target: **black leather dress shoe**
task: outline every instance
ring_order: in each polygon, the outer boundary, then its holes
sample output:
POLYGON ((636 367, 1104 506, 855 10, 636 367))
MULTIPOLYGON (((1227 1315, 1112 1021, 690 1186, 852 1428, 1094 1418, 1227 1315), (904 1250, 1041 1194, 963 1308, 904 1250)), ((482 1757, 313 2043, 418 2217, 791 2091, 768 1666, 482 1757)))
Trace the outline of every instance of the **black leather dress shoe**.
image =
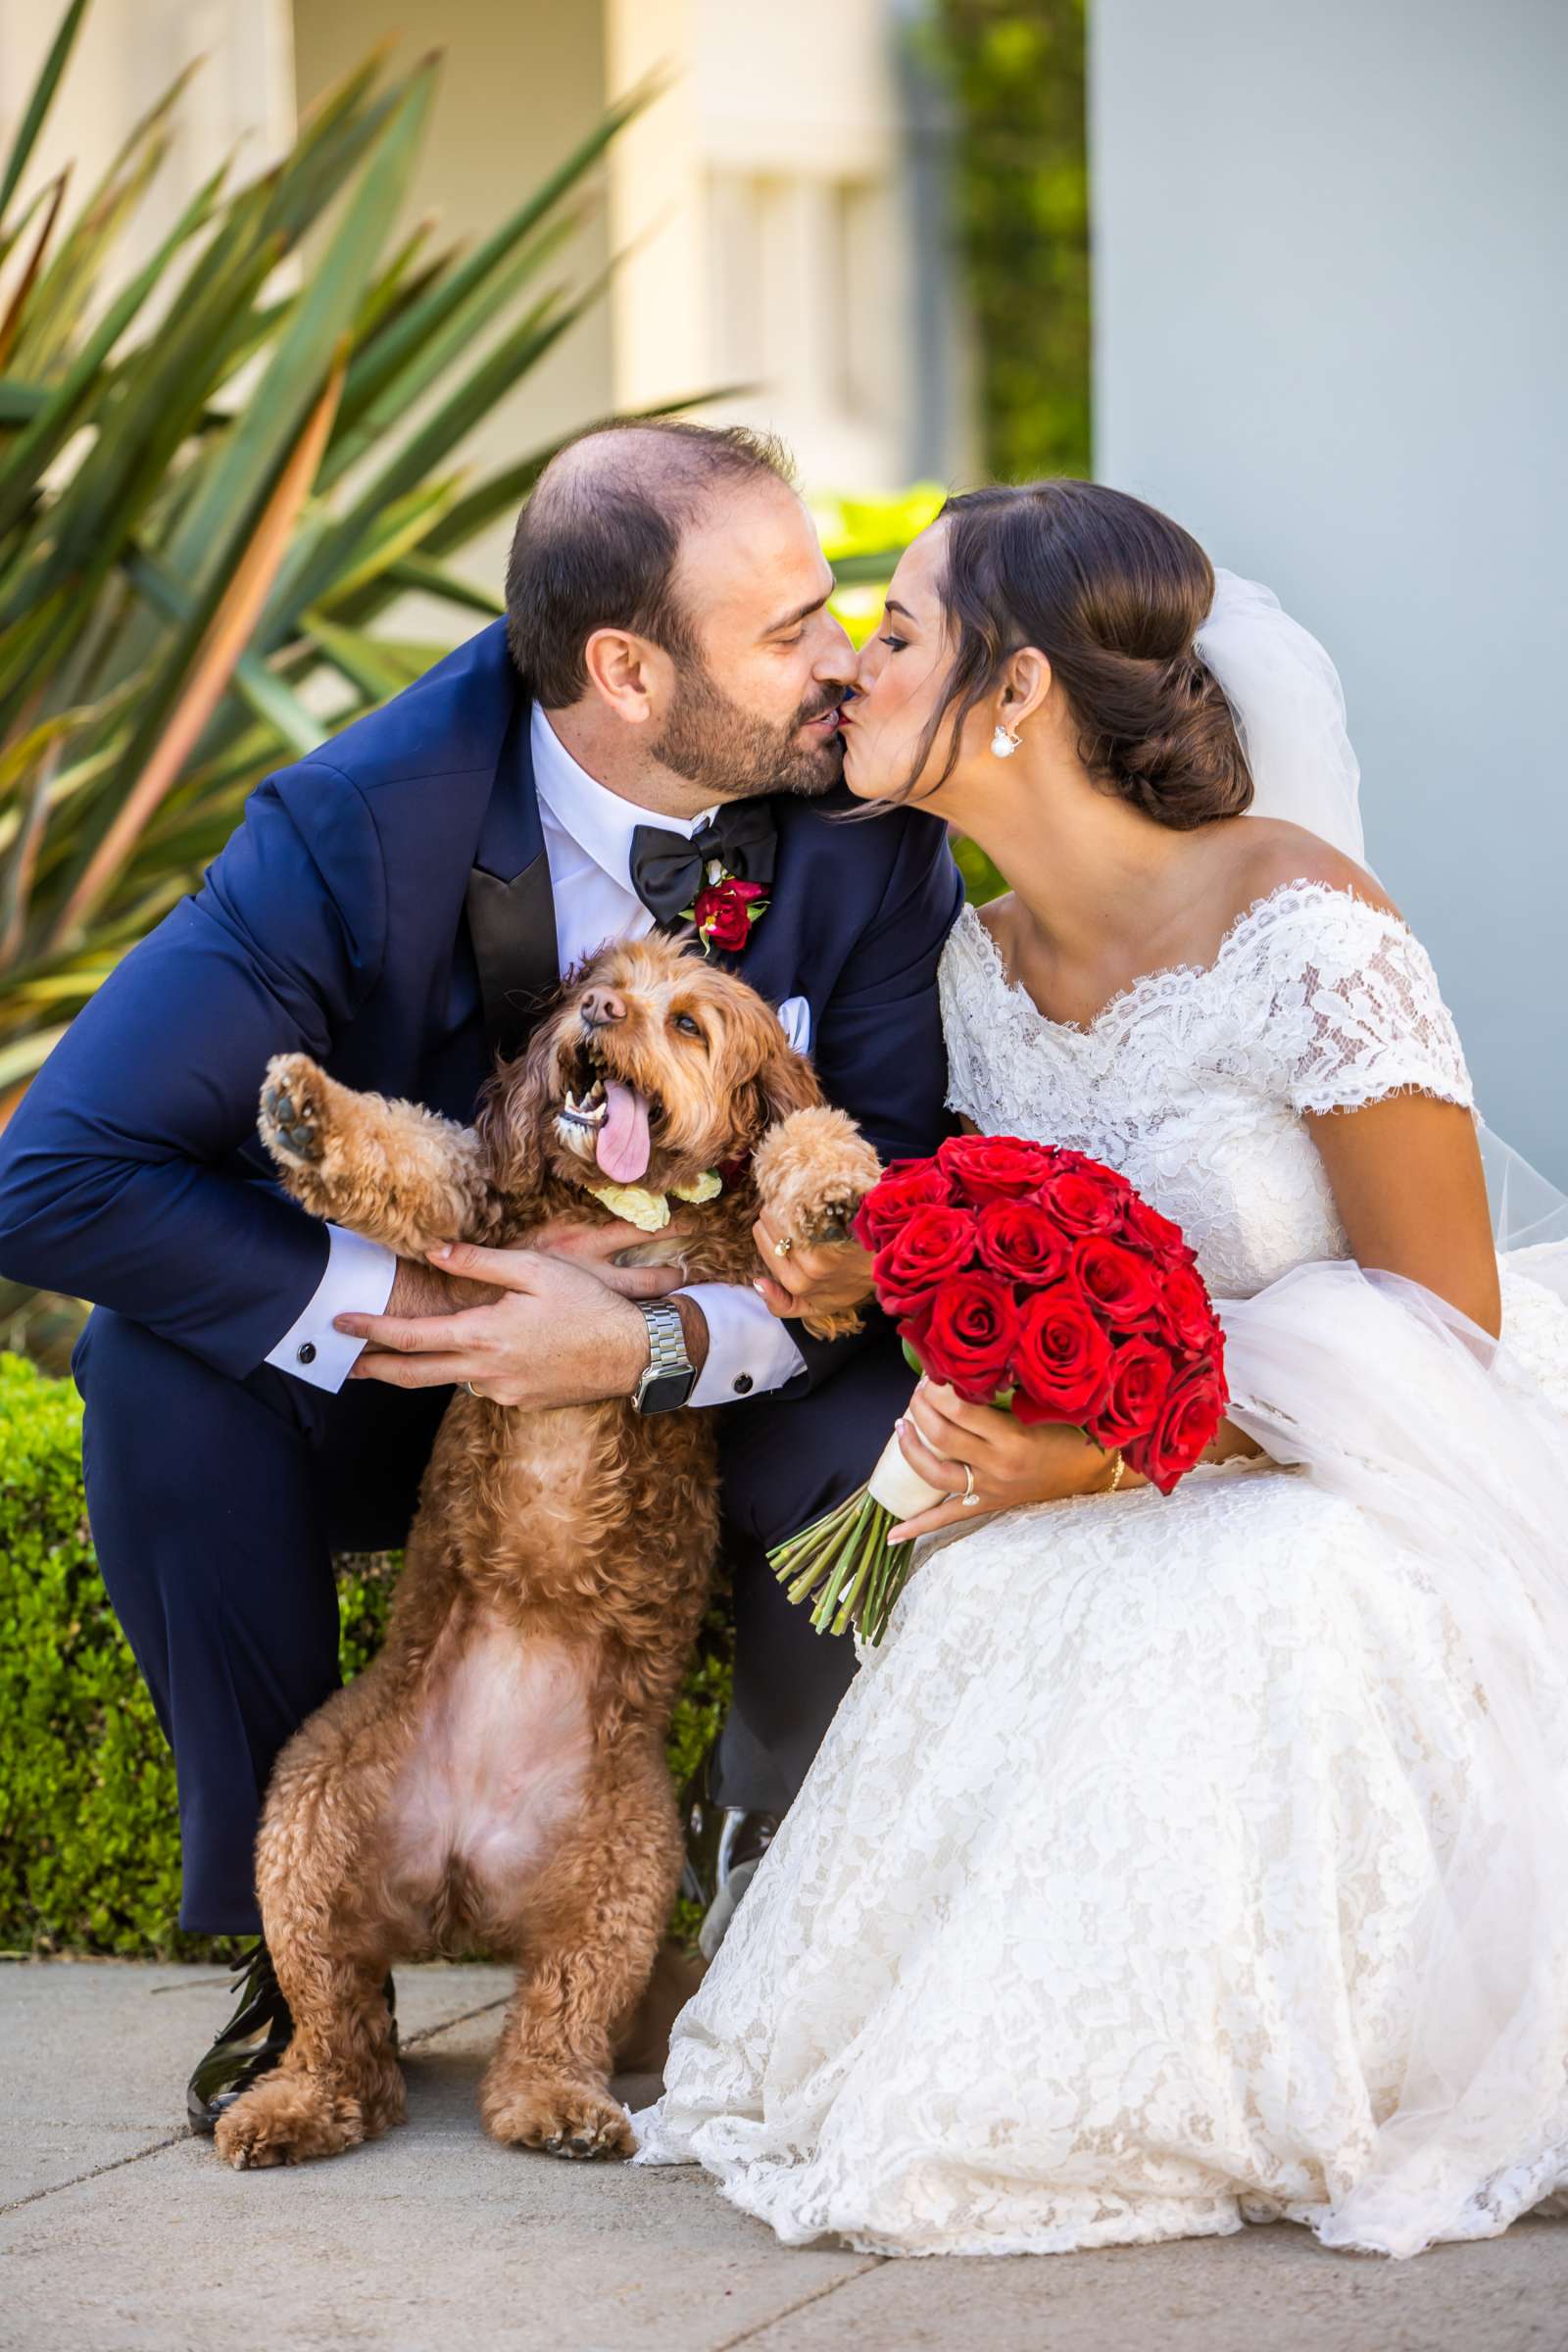
MULTIPOLYGON (((221 2113, 281 2058, 293 2035, 293 2020, 265 1942, 259 1939, 235 1976, 236 2010, 189 2078, 185 2101, 192 2128, 198 2132, 211 2135, 221 2113)), ((384 1988, 396 2047, 397 2035, 394 1984, 389 1974, 384 1988)))
POLYGON ((187 2111, 194 2131, 211 2135, 220 2115, 250 2085, 277 2063, 293 2034, 292 2016, 276 1981, 267 1944, 259 1939, 235 1976, 236 2010, 192 2073, 186 2090, 187 2111))
POLYGON ((705 1960, 711 1960, 722 1941, 736 1908, 780 1824, 779 1815, 719 1805, 711 1795, 711 1750, 687 1785, 681 1800, 687 1851, 680 1891, 705 1907, 698 1944, 705 1960))

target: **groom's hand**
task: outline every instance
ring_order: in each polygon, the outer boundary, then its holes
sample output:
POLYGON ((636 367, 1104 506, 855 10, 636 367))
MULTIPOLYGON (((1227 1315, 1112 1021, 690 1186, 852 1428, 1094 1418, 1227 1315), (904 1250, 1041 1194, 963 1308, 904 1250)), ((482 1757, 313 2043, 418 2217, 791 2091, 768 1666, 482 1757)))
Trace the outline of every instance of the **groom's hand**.
MULTIPOLYGON (((471 1384, 480 1395, 502 1404, 533 1409, 593 1401, 633 1392, 649 1360, 647 1328, 631 1299, 663 1298, 683 1280, 678 1268, 606 1266, 594 1272, 533 1248, 496 1250, 460 1243, 429 1253, 432 1273, 485 1287, 486 1303, 407 1314, 339 1315, 335 1326, 368 1342, 349 1376, 405 1388, 471 1384)), ((706 1351, 706 1331, 699 1309, 679 1302, 694 1362, 706 1351)))

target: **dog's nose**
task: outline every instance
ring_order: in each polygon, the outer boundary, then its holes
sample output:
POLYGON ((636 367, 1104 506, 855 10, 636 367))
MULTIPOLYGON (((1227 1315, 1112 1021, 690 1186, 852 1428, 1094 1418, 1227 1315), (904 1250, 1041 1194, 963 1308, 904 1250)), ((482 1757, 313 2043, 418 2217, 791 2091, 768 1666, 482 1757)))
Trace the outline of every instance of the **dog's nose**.
POLYGON ((627 1015, 627 1007, 624 998, 612 990, 606 988, 595 988, 584 993, 580 1007, 582 1017, 590 1026, 597 1027, 625 1021, 627 1015))

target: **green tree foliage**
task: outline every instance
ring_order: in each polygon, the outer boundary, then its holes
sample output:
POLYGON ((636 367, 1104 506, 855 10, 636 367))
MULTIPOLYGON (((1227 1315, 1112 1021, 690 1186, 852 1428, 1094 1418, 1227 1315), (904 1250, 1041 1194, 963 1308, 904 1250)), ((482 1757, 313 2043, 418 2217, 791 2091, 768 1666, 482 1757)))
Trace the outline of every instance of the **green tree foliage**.
POLYGON ((956 223, 974 323, 986 467, 997 478, 1018 481, 1054 473, 1087 475, 1091 467, 1089 223, 1085 120, 1085 0, 937 0, 934 34, 938 60, 953 92, 956 119, 955 188, 956 223))

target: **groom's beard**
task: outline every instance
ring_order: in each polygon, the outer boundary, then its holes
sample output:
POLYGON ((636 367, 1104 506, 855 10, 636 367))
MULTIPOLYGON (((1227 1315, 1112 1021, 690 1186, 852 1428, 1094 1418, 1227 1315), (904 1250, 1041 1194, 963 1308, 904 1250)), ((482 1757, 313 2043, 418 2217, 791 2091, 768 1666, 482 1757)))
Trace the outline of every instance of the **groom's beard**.
POLYGON ((784 793, 810 797, 825 792, 841 779, 844 742, 836 732, 809 746, 798 741, 799 727, 837 706, 840 697, 817 697, 782 727, 772 727, 748 712, 726 696, 700 663, 678 670, 675 694, 662 737, 651 748, 654 757, 675 773, 723 801, 784 793))

